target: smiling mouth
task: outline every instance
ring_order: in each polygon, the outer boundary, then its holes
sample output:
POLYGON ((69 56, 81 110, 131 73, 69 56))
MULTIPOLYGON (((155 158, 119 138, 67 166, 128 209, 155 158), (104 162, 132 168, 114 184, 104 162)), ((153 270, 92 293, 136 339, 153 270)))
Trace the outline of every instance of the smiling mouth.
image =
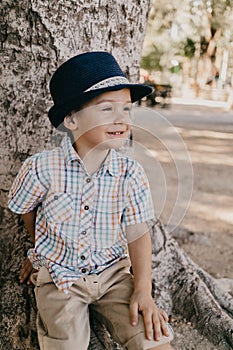
POLYGON ((117 131, 115 132, 107 132, 107 134, 114 135, 120 135, 124 134, 124 131, 117 131))

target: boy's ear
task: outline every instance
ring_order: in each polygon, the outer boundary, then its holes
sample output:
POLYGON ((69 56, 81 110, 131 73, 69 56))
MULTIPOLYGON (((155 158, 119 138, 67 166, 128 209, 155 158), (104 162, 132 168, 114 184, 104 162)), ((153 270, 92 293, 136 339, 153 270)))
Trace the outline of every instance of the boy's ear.
POLYGON ((75 116, 71 115, 67 115, 64 119, 64 126, 68 129, 72 131, 77 129, 78 127, 77 117, 76 119, 75 116))

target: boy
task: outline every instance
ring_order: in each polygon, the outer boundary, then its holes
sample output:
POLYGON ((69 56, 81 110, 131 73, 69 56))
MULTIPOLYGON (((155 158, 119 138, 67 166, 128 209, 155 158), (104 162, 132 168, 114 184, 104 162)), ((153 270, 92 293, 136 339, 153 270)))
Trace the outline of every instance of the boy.
POLYGON ((119 154, 115 150, 123 145, 129 134, 131 104, 152 92, 150 87, 138 84, 130 84, 112 55, 106 52, 90 52, 73 57, 58 68, 50 81, 50 89, 54 104, 48 113, 52 125, 61 130, 66 130, 67 134, 59 148, 39 153, 26 160, 12 186, 10 193, 9 206, 12 211, 22 215, 25 224, 35 243, 35 248, 28 252, 28 259, 21 269, 21 283, 32 273, 32 266, 40 272, 32 274, 31 278, 34 283, 38 310, 38 318, 37 323, 40 348, 46 350, 84 350, 88 348, 90 334, 89 319, 89 308, 104 323, 114 339, 128 349, 148 349, 167 350, 172 349, 168 342, 172 339, 172 334, 167 324, 168 318, 165 312, 157 308, 151 296, 151 243, 147 222, 154 218, 153 207, 148 183, 144 171, 137 162, 119 154), (128 272, 131 264, 134 276, 128 272))

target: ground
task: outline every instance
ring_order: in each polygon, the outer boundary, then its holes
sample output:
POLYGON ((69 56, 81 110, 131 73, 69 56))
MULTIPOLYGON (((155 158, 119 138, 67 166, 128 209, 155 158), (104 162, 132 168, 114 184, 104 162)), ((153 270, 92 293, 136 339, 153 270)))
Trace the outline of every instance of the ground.
MULTIPOLYGON (((148 112, 136 111, 135 122, 137 126, 134 131, 134 151, 138 160, 143 164, 150 181, 155 207, 158 215, 164 224, 169 223, 168 229, 184 249, 195 262, 215 278, 220 279, 220 283, 224 288, 225 279, 233 279, 233 210, 233 115, 233 111, 225 111, 221 109, 206 106, 184 105, 172 105, 168 110, 156 108, 148 112), (191 177, 193 181, 193 190, 190 181, 191 177)), ((174 345, 177 350, 215 350, 219 349, 200 336, 198 332, 189 324, 182 321, 175 315, 173 325, 176 333, 174 345)))

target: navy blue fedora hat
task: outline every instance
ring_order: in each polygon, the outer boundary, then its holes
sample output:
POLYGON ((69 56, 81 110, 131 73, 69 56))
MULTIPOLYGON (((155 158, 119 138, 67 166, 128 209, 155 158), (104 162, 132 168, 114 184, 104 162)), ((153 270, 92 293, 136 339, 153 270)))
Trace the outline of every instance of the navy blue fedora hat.
POLYGON ((58 127, 61 125, 66 115, 68 115, 72 110, 81 106, 86 102, 99 95, 102 93, 109 91, 114 91, 126 88, 130 89, 132 103, 139 100, 152 92, 152 88, 142 84, 131 84, 127 79, 125 75, 122 71, 114 57, 110 53, 103 51, 93 51, 80 54, 63 63, 55 72, 52 77, 50 83, 50 90, 54 103, 48 113, 49 118, 53 126, 58 127))

